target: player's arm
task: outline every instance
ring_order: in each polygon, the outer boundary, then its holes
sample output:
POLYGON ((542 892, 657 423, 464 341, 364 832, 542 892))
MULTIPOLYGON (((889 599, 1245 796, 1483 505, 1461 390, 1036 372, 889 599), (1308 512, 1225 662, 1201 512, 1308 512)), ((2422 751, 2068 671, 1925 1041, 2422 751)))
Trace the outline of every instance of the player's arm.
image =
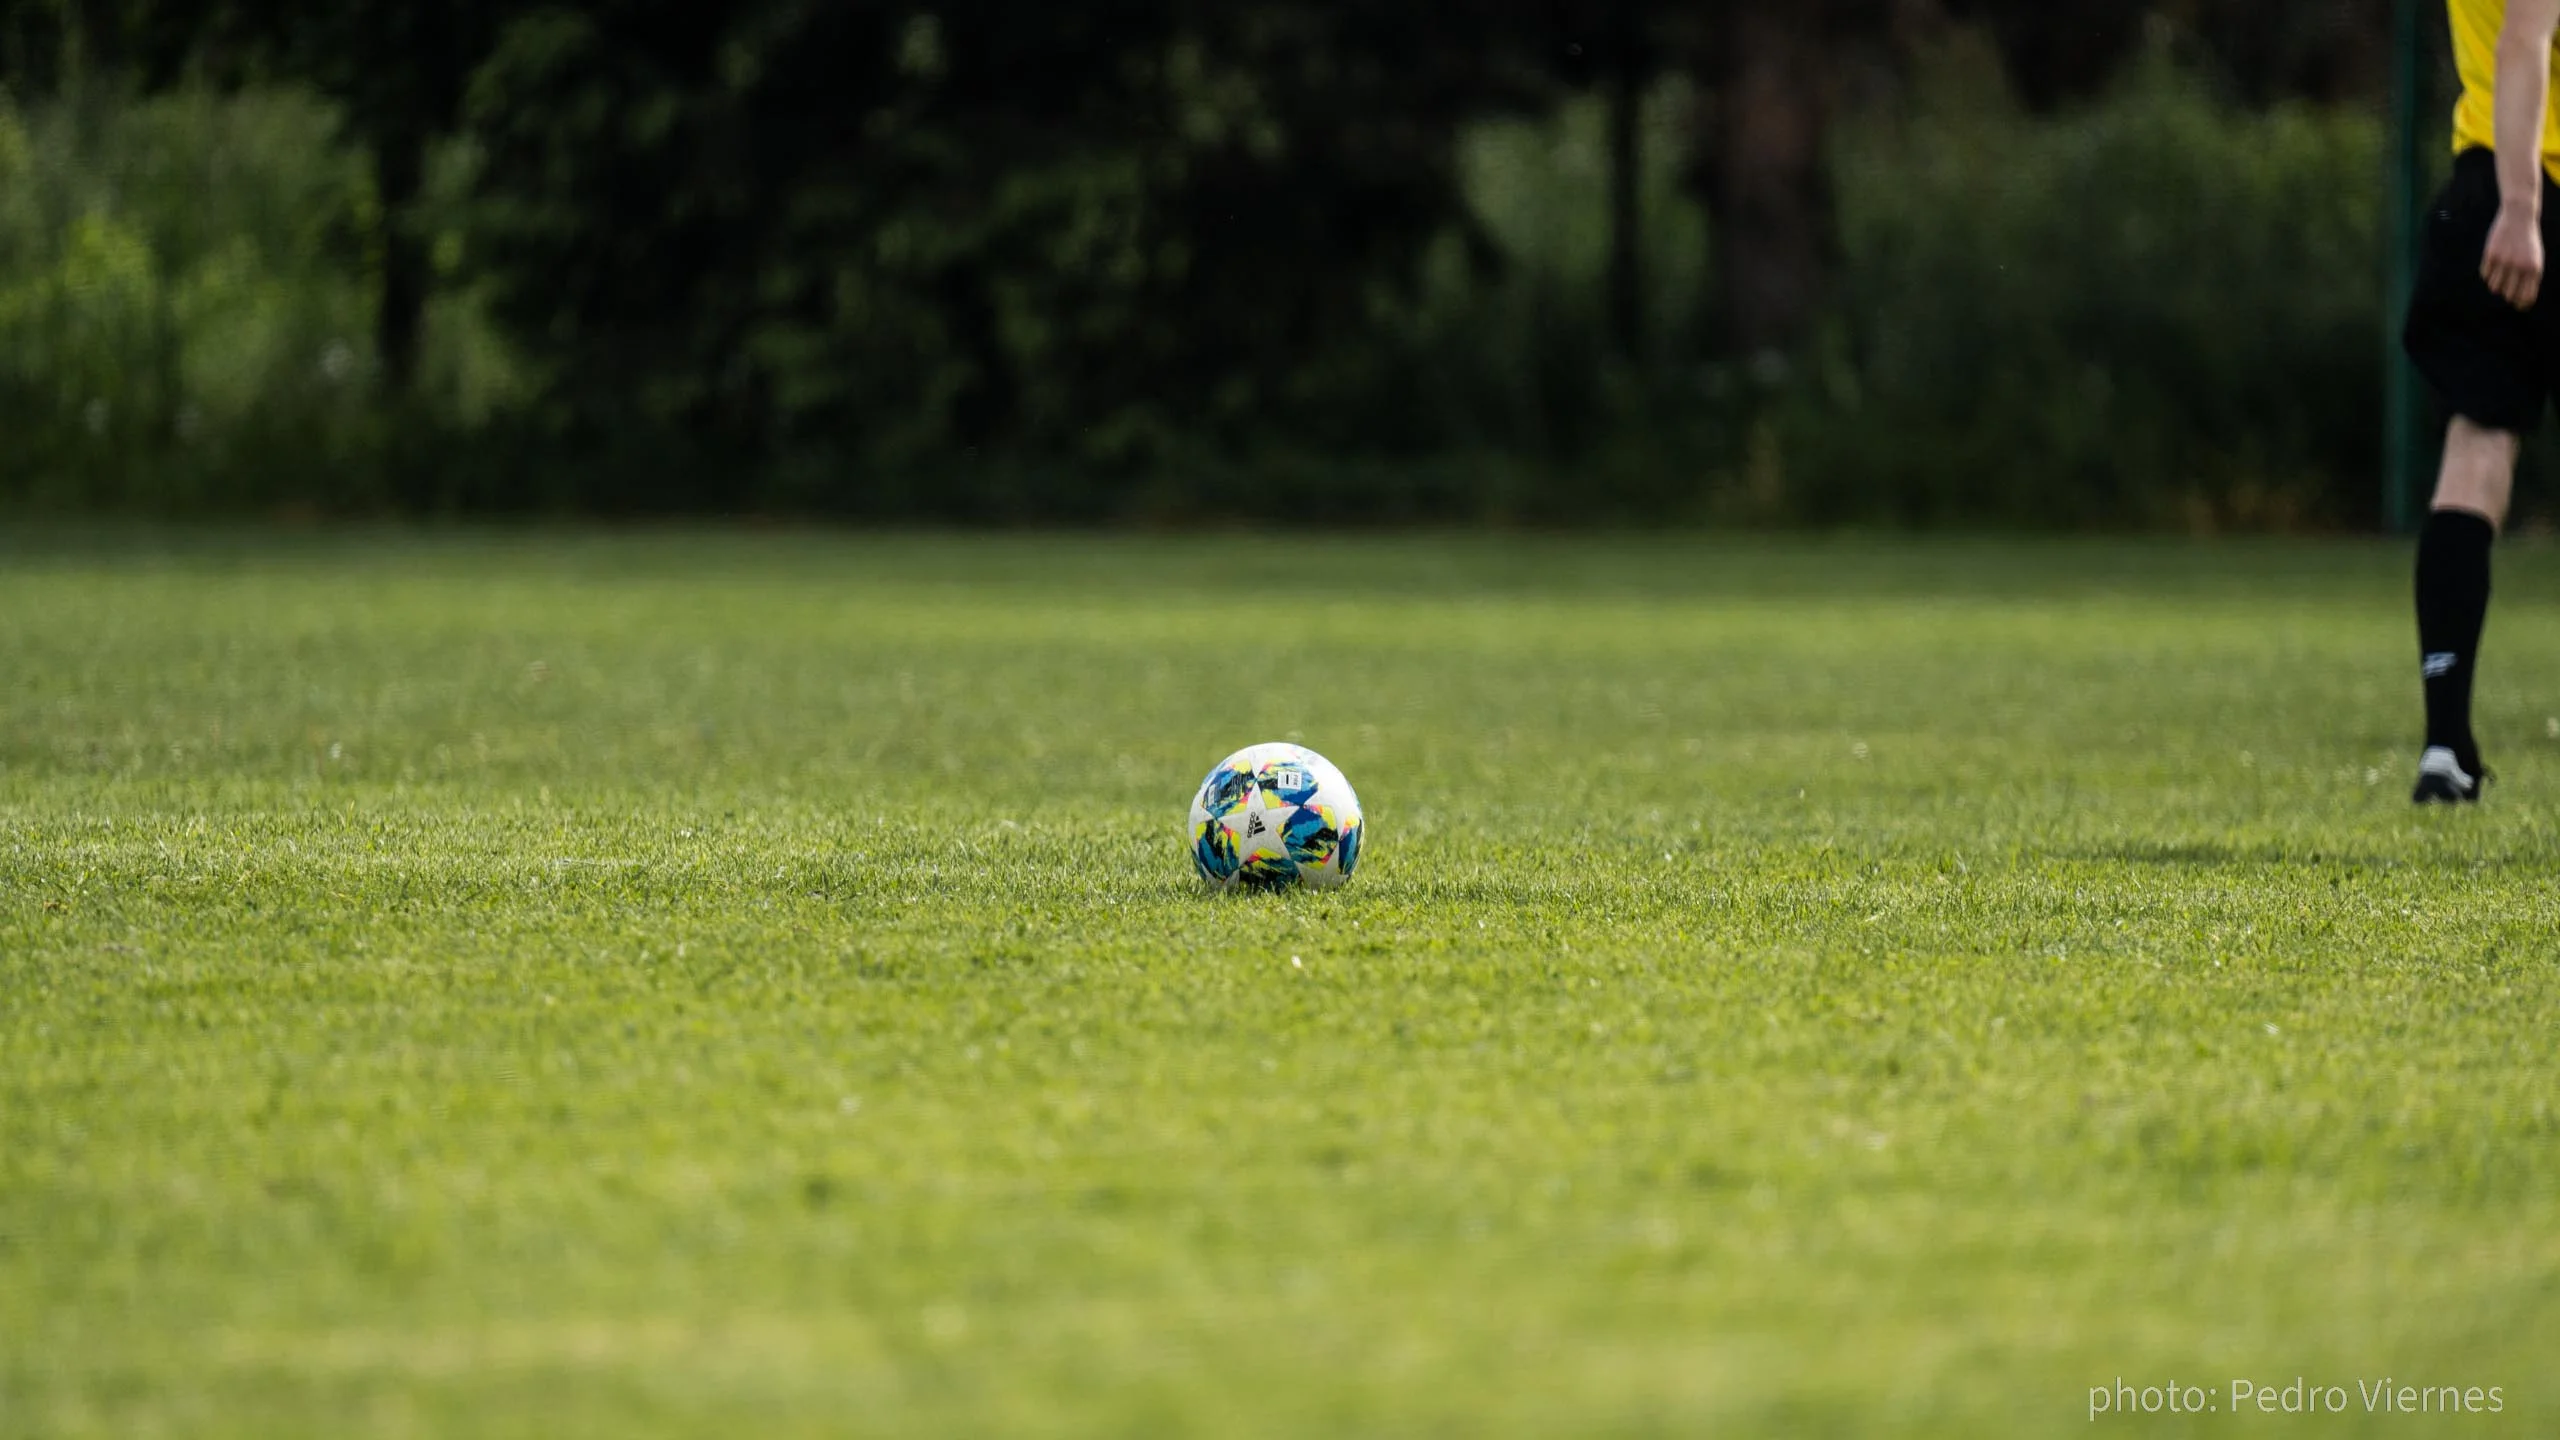
POLYGON ((2536 302, 2545 262, 2540 230, 2543 136, 2555 30, 2560 30, 2560 0, 2508 0, 2497 50, 2494 111, 2494 145, 2501 206, 2484 249, 2480 272, 2490 289, 2520 309, 2530 309, 2536 302))

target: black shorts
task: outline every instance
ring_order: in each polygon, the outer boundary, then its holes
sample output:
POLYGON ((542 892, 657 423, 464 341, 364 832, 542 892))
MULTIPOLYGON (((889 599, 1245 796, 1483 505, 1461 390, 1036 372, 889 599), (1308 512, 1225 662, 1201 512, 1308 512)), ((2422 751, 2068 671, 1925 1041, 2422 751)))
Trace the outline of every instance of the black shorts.
MULTIPOLYGON (((2519 311, 2491 291, 2479 273, 2488 233, 2501 205, 2494 160, 2488 149, 2472 148, 2457 157, 2452 177, 2427 214, 2421 263, 2403 333, 2404 348, 2451 412, 2487 428, 2523 434, 2536 430, 2560 374, 2560 276, 2547 269, 2541 295, 2532 311, 2519 311)), ((2542 225, 2546 256, 2560 263, 2560 189, 2544 173, 2542 225)))

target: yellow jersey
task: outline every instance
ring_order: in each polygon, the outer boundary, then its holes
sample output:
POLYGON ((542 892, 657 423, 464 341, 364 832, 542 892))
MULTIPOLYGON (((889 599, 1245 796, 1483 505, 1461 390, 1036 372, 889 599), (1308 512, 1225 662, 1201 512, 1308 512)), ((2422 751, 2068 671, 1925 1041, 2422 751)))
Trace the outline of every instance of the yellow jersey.
MULTIPOLYGON (((2453 118, 2453 146, 2457 153, 2470 148, 2495 149, 2494 97, 2498 44, 2506 7, 2505 0, 2446 0, 2453 47, 2462 90, 2453 118)), ((2553 78, 2542 129, 2541 146, 2545 171, 2560 181, 2560 47, 2555 47, 2552 69, 2553 78)))

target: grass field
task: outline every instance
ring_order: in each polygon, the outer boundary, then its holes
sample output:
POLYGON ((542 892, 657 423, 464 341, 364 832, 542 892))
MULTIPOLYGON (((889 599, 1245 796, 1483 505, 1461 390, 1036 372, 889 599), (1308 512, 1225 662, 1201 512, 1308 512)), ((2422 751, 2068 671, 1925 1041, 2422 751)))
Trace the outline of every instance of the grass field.
POLYGON ((2560 550, 2506 550, 2481 705, 2500 788, 2473 813, 2412 813, 2414 659, 2397 546, 1181 539, 18 535, 0 559, 0 1435, 1433 1434, 2554 1433, 2560 1413, 2560 550), (1325 750, 1359 786, 1371 823, 1359 879, 1333 896, 1208 897, 1191 882, 1180 824, 1191 786, 1228 749, 1281 737, 1325 750), (2496 1415, 2367 1414, 2357 1387, 2499 1386, 2496 1415), (2217 1411, 2088 1421, 2091 1386, 2195 1385, 2217 1411), (2232 1382, 2343 1388, 2344 1415, 2230 1414, 2232 1382))

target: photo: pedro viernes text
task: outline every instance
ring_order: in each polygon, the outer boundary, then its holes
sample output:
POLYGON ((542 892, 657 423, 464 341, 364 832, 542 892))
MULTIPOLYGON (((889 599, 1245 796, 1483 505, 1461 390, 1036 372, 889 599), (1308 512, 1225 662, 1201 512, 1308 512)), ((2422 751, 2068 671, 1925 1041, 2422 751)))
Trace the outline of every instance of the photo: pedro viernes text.
POLYGON ((2230 1380, 2227 1390, 2173 1380, 2157 1384, 2138 1384, 2119 1377, 2110 1385, 2091 1385, 2088 1394, 2088 1417, 2093 1421, 2112 1415, 2183 1413, 2345 1414, 2496 1414, 2504 1412, 2503 1385, 2404 1384, 2390 1376, 2341 1384, 2312 1383, 2297 1375, 2290 1383, 2267 1384, 2243 1377, 2230 1380))

